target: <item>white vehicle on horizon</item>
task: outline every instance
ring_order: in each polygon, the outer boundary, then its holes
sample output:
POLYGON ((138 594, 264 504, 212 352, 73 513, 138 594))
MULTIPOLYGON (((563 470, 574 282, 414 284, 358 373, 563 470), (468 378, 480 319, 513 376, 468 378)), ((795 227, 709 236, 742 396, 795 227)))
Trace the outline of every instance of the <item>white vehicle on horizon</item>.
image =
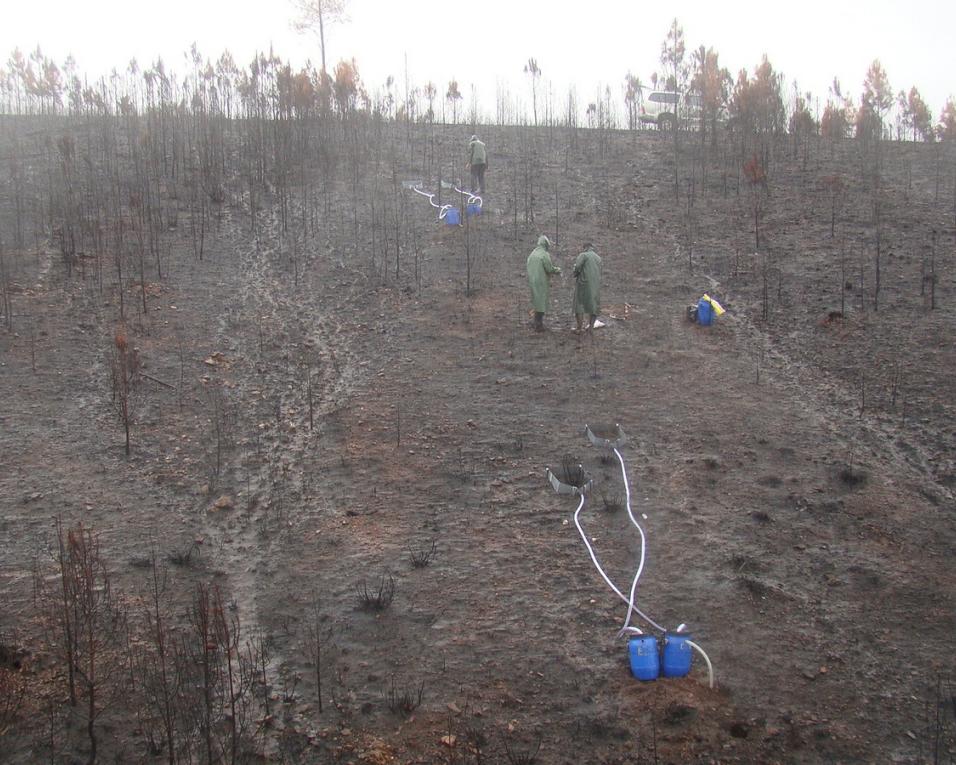
POLYGON ((679 124, 678 117, 681 124, 693 127, 693 123, 700 119, 701 109, 701 99, 698 93, 688 92, 681 94, 671 91, 652 91, 644 98, 638 118, 642 124, 653 124, 663 131, 669 131, 679 124))

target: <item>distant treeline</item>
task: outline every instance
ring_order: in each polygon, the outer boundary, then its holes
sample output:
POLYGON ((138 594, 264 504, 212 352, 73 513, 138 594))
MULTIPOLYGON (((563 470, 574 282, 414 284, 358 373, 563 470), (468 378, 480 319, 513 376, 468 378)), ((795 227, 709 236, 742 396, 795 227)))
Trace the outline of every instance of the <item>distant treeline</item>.
POLYGON ((455 78, 442 87, 431 80, 419 87, 388 77, 383 85, 372 86, 362 81, 356 59, 340 60, 330 72, 309 64, 297 69, 274 53, 260 54, 241 67, 227 50, 215 61, 191 47, 184 70, 172 71, 160 58, 146 68, 133 59, 123 68, 91 81, 69 57, 61 65, 38 49, 27 55, 15 49, 0 72, 0 112, 5 114, 96 115, 127 115, 158 110, 173 110, 234 118, 251 117, 281 120, 340 117, 355 113, 414 123, 527 125, 603 129, 641 129, 647 91, 659 90, 696 93, 699 108, 682 117, 692 127, 727 125, 744 134, 810 133, 833 139, 855 136, 921 141, 956 140, 956 103, 950 97, 936 121, 916 86, 893 93, 887 74, 877 59, 869 66, 858 101, 835 80, 822 103, 819 96, 784 86, 785 77, 765 58, 750 72, 743 68, 735 79, 712 48, 686 49, 681 28, 674 22, 662 47, 661 70, 652 74, 647 84, 628 71, 619 89, 596 88, 593 99, 581 99, 573 87, 563 96, 541 85, 542 71, 533 57, 524 68, 532 103, 499 85, 493 114, 480 103, 474 87, 467 102, 455 78))

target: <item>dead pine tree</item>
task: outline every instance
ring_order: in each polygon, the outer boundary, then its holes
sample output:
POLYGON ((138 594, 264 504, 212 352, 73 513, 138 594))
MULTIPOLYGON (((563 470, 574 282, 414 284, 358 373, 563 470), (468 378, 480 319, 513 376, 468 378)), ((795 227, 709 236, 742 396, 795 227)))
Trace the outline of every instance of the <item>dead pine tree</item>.
POLYGON ((316 686, 316 694, 319 714, 323 713, 323 646, 327 644, 332 634, 332 627, 323 630, 318 598, 313 594, 310 620, 307 626, 307 654, 314 667, 316 686))
POLYGON ((7 274, 5 257, 2 237, 0 237, 0 315, 2 315, 4 325, 8 331, 12 331, 13 322, 12 324, 13 313, 10 289, 9 288, 9 278, 7 274))
POLYGON ((769 193, 766 171, 763 165, 755 154, 743 165, 744 173, 750 185, 753 216, 754 221, 755 253, 760 251, 760 220, 763 210, 764 196, 769 193))
MULTIPOLYGON (((688 75, 688 71, 685 62, 686 47, 683 29, 675 18, 672 22, 661 48, 660 59, 668 84, 668 89, 672 89, 678 93, 678 98, 683 101, 688 75)), ((680 156, 680 126, 681 118, 679 104, 675 104, 675 116, 670 125, 673 133, 674 187, 675 201, 679 199, 680 156)))
POLYGON ((598 356, 593 329, 588 332, 590 336, 591 352, 591 378, 596 380, 600 378, 598 356))
POLYGON ((956 162, 954 162, 953 167, 953 223, 955 229, 956 227, 956 162))
POLYGON ((56 594, 40 591, 40 596, 47 604, 64 640, 64 657, 67 663, 70 704, 85 714, 85 730, 89 745, 87 764, 93 765, 97 760, 100 739, 98 723, 101 716, 124 696, 127 677, 125 654, 127 621, 125 610, 113 594, 111 575, 101 554, 98 538, 81 524, 66 530, 58 517, 56 521, 57 543, 56 561, 59 569, 59 588, 56 594))
POLYGON ((395 242, 395 280, 397 285, 400 278, 401 255, 402 249, 402 221, 407 221, 408 217, 405 196, 399 196, 397 180, 397 175, 394 185, 395 193, 399 201, 394 208, 395 242))
POLYGON ((198 730, 207 763, 217 762, 219 753, 215 733, 217 701, 220 691, 221 674, 219 664, 219 657, 214 624, 215 617, 210 590, 205 584, 199 583, 193 597, 189 612, 189 624, 188 651, 190 663, 199 671, 195 680, 199 693, 196 720, 198 730))
POLYGON ((220 588, 216 587, 212 591, 213 634, 219 653, 219 664, 222 678, 220 682, 221 707, 225 713, 224 717, 228 745, 222 744, 223 753, 228 755, 228 762, 234 765, 238 762, 248 735, 250 711, 253 701, 253 689, 258 681, 258 658, 251 652, 244 655, 242 651, 242 631, 238 610, 230 606, 227 611, 220 588))
POLYGON ((876 313, 879 309, 879 298, 881 287, 881 252, 882 242, 881 219, 881 206, 878 194, 874 201, 874 224, 875 228, 874 239, 874 278, 873 309, 876 313))
POLYGON ((120 603, 113 597, 110 574, 100 554, 98 540, 81 525, 67 534, 71 561, 75 572, 74 577, 78 584, 76 591, 79 619, 78 643, 79 651, 78 675, 86 709, 86 730, 90 748, 88 765, 94 765, 97 760, 98 737, 97 722, 102 713, 122 696, 124 680, 122 650, 125 644, 126 614, 120 603))
POLYGON ((459 219, 464 221, 465 236, 464 237, 465 260, 466 270, 466 296, 472 295, 472 247, 471 224, 471 217, 468 213, 467 208, 462 200, 459 219))
POLYGON ((314 429, 314 375, 310 367, 306 367, 306 388, 308 405, 309 419, 309 427, 311 433, 314 429))
POLYGON ((518 194, 518 164, 516 161, 513 165, 513 234, 512 241, 516 244, 518 240, 518 204, 517 200, 518 194))
POLYGON ((922 275, 921 282, 921 294, 924 298, 924 304, 925 306, 926 285, 929 284, 929 306, 930 310, 935 310, 936 306, 935 295, 935 288, 937 280, 936 268, 937 230, 933 228, 931 236, 931 244, 928 267, 928 272, 925 256, 921 268, 922 275))
POLYGON ((866 380, 865 367, 861 367, 860 372, 860 384, 859 386, 860 398, 859 417, 862 418, 864 414, 866 405, 866 380))
POLYGON ((139 361, 137 349, 129 347, 129 343, 125 331, 121 329, 115 333, 113 347, 110 358, 112 401, 118 415, 123 425, 125 434, 125 452, 128 457, 130 453, 130 429, 132 418, 132 395, 139 372, 139 361))
POLYGON ((395 421, 396 427, 396 446, 400 446, 401 442, 401 405, 399 402, 396 406, 396 417, 395 421))
POLYGON ((824 177, 823 182, 829 193, 831 206, 830 227, 830 238, 833 239, 835 235, 835 224, 837 213, 838 204, 842 197, 845 186, 842 178, 839 174, 835 174, 824 177))
MULTIPOLYGON (((62 647, 63 654, 62 658, 66 666, 68 700, 71 707, 77 706, 77 690, 76 669, 78 618, 75 591, 77 585, 74 579, 68 556, 66 537, 61 518, 57 516, 55 520, 57 546, 54 557, 58 565, 59 587, 57 597, 50 597, 50 610, 53 616, 52 622, 57 625, 58 635, 54 642, 62 647)), ((36 600, 41 601, 49 594, 44 587, 45 578, 41 576, 37 567, 35 579, 36 600)))
POLYGON ((769 320, 770 314, 770 305, 769 298, 770 292, 769 288, 770 272, 770 256, 769 252, 765 252, 762 259, 761 276, 761 290, 762 318, 765 322, 769 320))
POLYGON ((558 192, 559 188, 557 182, 554 187, 555 201, 555 234, 554 241, 556 245, 559 241, 560 223, 559 212, 559 196, 558 192))
POLYGON ((858 262, 859 266, 858 280, 860 303, 859 308, 864 327, 865 327, 866 315, 865 271, 865 246, 861 243, 858 262))
POLYGON ((538 126, 537 109, 537 86, 541 76, 541 70, 535 58, 531 56, 524 67, 524 72, 529 75, 531 86, 532 95, 533 119, 534 128, 538 126))
POLYGON ((37 333, 35 321, 31 326, 30 342, 31 364, 31 370, 35 375, 36 371, 36 355, 37 333))
POLYGON ((764 361, 764 347, 761 345, 758 352, 754 353, 755 367, 755 384, 760 385, 761 371, 764 361))
POLYGON ((689 204, 685 211, 685 225, 686 247, 688 255, 688 268, 690 273, 693 274, 693 267, 694 247, 696 239, 696 232, 697 228, 694 207, 693 209, 689 204))
POLYGON ((210 427, 213 443, 212 455, 210 461, 210 485, 216 485, 221 476, 226 454, 232 443, 233 426, 232 413, 222 387, 215 383, 207 392, 210 414, 210 427))
POLYGON ((902 361, 898 359, 895 364, 891 380, 891 406, 894 410, 897 404, 897 400, 901 393, 903 382, 903 365, 902 361))
POLYGON ((846 317, 846 310, 845 306, 847 285, 846 278, 846 254, 845 239, 841 238, 840 255, 840 301, 840 311, 841 317, 846 317))
MULTIPOLYGON (((150 571, 148 601, 145 612, 148 629, 145 648, 140 651, 138 659, 140 684, 145 697, 144 703, 151 712, 151 717, 159 720, 161 736, 169 765, 174 765, 176 758, 176 743, 179 715, 176 709, 177 688, 173 646, 174 636, 166 622, 166 607, 164 601, 167 583, 167 572, 165 568, 159 569, 155 547, 150 554, 150 571)), ((154 743, 153 748, 158 751, 162 748, 154 743)))

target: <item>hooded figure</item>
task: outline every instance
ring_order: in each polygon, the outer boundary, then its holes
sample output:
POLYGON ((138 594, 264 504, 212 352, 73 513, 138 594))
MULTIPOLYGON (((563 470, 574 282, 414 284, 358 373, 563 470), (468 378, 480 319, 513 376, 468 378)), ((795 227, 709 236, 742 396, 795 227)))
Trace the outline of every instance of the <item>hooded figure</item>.
POLYGON ((561 274, 561 269, 553 264, 549 253, 550 241, 547 236, 541 235, 537 241, 537 247, 532 251, 527 260, 527 272, 533 307, 535 313, 534 326, 537 331, 544 330, 543 318, 548 306, 551 274, 561 274))
POLYGON ((477 135, 473 135, 469 142, 469 162, 471 170, 471 179, 472 183, 471 188, 473 193, 484 194, 485 183, 484 178, 487 165, 487 153, 485 144, 478 139, 477 135))
POLYGON ((601 259, 594 251, 590 244, 585 244, 585 250, 576 258, 573 269, 573 274, 576 280, 573 303, 573 312, 576 318, 577 330, 581 331, 583 323, 583 314, 589 314, 588 330, 593 328, 597 315, 600 311, 601 270, 602 263, 601 259))

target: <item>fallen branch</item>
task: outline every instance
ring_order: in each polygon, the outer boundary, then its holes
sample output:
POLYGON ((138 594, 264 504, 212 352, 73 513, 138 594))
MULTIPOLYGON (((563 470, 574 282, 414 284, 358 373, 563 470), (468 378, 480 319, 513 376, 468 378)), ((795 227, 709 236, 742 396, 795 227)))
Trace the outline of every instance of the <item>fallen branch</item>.
POLYGON ((140 372, 140 375, 145 378, 157 383, 169 389, 176 390, 175 386, 165 382, 150 375, 142 372, 140 372))

